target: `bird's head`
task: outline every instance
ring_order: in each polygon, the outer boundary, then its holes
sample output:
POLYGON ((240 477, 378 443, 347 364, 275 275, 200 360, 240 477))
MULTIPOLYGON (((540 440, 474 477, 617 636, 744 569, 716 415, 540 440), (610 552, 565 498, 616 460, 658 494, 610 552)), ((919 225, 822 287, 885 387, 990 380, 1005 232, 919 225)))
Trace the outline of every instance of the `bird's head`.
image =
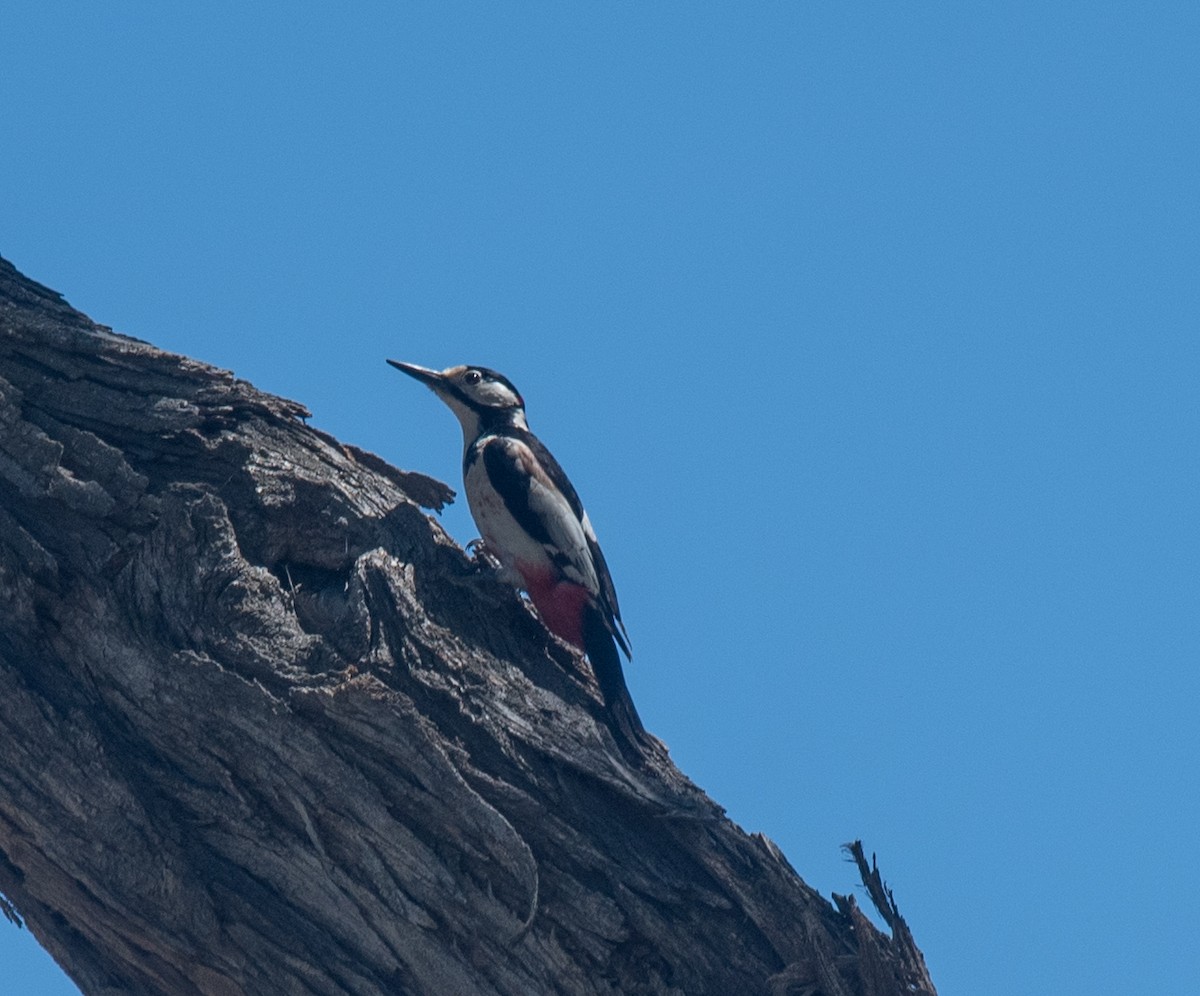
POLYGON ((508 423, 526 427, 523 399, 512 383, 500 373, 485 367, 461 365, 450 367, 440 372, 416 365, 388 359, 389 364, 425 384, 447 404, 458 418, 469 443, 476 437, 484 426, 500 423, 508 423))

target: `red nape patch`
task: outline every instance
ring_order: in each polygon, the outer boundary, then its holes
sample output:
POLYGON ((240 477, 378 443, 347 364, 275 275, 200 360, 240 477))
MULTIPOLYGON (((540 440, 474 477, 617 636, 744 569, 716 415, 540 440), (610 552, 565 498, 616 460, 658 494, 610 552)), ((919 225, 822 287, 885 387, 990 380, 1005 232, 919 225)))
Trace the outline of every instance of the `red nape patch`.
POLYGON ((555 572, 527 571, 521 570, 528 593, 546 627, 557 636, 580 649, 584 649, 582 629, 583 608, 591 597, 587 589, 579 585, 562 580, 555 572))

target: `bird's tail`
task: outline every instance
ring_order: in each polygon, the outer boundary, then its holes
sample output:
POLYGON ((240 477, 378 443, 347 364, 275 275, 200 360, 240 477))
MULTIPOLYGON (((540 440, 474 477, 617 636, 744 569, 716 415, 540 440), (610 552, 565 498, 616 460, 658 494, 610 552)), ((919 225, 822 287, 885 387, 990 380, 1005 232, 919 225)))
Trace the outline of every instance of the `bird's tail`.
POLYGON ((626 685, 614 635, 601 608, 593 604, 585 607, 583 617, 583 634, 584 646, 612 722, 613 732, 640 754, 643 749, 651 746, 652 739, 643 726, 626 685))

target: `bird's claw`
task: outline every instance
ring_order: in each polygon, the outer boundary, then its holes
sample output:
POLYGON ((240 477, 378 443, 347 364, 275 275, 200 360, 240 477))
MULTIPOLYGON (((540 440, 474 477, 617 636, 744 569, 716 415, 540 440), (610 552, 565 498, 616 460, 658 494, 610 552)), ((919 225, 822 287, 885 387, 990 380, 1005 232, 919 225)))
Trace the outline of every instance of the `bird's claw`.
POLYGON ((482 538, 478 538, 469 542, 466 546, 466 550, 471 557, 477 569, 498 572, 502 570, 502 565, 498 558, 491 552, 482 538))

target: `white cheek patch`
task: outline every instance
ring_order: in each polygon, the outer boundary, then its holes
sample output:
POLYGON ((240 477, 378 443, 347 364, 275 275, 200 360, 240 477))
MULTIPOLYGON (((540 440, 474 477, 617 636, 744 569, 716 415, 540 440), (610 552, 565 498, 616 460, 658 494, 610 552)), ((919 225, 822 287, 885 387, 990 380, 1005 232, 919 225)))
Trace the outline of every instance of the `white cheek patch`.
POLYGON ((518 400, 512 391, 503 384, 492 381, 483 381, 469 389, 474 397, 482 403, 490 406, 505 407, 518 404, 518 400))

